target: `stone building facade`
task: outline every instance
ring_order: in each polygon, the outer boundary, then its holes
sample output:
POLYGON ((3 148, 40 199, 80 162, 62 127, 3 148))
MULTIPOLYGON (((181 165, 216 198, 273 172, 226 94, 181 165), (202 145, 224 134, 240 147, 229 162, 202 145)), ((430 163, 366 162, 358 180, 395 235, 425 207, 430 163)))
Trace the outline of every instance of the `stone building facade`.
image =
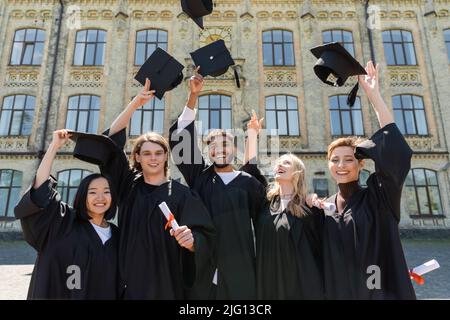
MULTIPOLYGON (((327 87, 317 79, 312 70, 315 59, 308 49, 329 41, 341 41, 361 63, 373 59, 382 66, 380 84, 387 104, 396 113, 396 118, 414 152, 410 176, 405 187, 401 224, 402 228, 450 228, 450 164, 449 159, 450 137, 450 52, 450 1, 398 0, 394 1, 260 0, 216 0, 213 13, 204 19, 205 29, 200 29, 182 12, 179 0, 0 0, 0 150, 0 231, 18 230, 21 226, 11 218, 13 204, 32 181, 41 156, 51 140, 51 134, 55 129, 73 126, 99 132, 107 128, 141 87, 133 78, 144 56, 149 55, 156 45, 161 46, 186 66, 184 71, 185 81, 177 88, 166 94, 163 102, 158 102, 139 113, 128 129, 134 135, 149 129, 159 130, 167 136, 169 127, 184 107, 193 66, 189 52, 218 39, 223 39, 232 53, 241 82, 241 88, 236 88, 232 69, 219 78, 208 78, 205 84, 201 103, 203 116, 210 120, 206 127, 244 128, 252 109, 265 118, 266 127, 279 129, 280 135, 267 138, 278 148, 270 153, 261 147, 260 161, 268 174, 276 152, 294 152, 305 161, 309 190, 325 195, 334 193, 337 189, 327 170, 326 147, 337 136, 350 133, 368 137, 378 129, 376 117, 362 89, 356 109, 350 111, 340 102, 353 86, 352 80, 342 88, 327 87)), ((58 155, 52 172, 58 179, 63 197, 70 200, 79 178, 97 168, 72 158, 70 144, 58 155)), ((367 163, 367 173, 374 171, 373 163, 367 163)), ((172 175, 177 179, 180 173, 172 166, 172 175)))

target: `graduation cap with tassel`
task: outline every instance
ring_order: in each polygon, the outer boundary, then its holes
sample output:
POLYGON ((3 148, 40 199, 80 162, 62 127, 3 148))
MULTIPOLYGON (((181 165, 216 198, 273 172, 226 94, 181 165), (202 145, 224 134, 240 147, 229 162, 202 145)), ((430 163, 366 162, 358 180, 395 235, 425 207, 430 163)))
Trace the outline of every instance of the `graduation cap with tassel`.
MULTIPOLYGON (((334 42, 312 48, 311 51, 316 58, 318 59, 314 67, 314 72, 323 82, 332 86, 339 87, 343 86, 350 76, 361 75, 365 75, 367 74, 365 70, 355 58, 338 42, 334 42), (330 80, 330 75, 333 75, 336 79, 334 82, 330 80)), ((359 87, 358 80, 350 92, 347 99, 347 104, 351 107, 354 105, 359 87)))
POLYGON ((240 88, 240 82, 239 77, 235 63, 231 56, 231 55, 225 44, 224 40, 220 39, 209 44, 190 53, 191 56, 196 66, 200 66, 199 73, 203 76, 208 76, 217 77, 224 74, 228 71, 229 67, 233 67, 234 73, 235 81, 238 88, 240 88))

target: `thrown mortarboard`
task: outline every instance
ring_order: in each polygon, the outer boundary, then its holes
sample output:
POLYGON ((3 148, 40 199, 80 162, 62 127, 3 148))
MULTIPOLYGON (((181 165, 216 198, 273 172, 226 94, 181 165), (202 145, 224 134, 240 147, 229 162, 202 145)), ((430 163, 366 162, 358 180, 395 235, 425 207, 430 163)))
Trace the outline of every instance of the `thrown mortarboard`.
POLYGON ((203 29, 203 16, 210 15, 213 10, 213 4, 212 0, 181 0, 181 4, 183 12, 185 12, 199 27, 203 29))
MULTIPOLYGON (((199 73, 203 76, 209 75, 215 77, 219 76, 227 72, 229 67, 235 65, 235 63, 231 56, 231 55, 225 44, 224 40, 218 40, 211 43, 190 53, 191 56, 196 66, 200 66, 199 73)), ((235 68, 233 68, 237 87, 240 88, 239 76, 235 68)))
MULTIPOLYGON (((318 59, 314 67, 314 72, 323 82, 333 86, 343 86, 348 78, 350 76, 367 74, 365 70, 355 58, 338 42, 334 42, 312 48, 311 51, 316 58, 318 59), (334 82, 330 81, 329 79, 330 73, 337 78, 334 82)), ((351 91, 348 96, 347 103, 349 106, 353 106, 355 102, 357 93, 359 86, 358 81, 351 91)))
POLYGON ((150 90, 155 90, 155 96, 161 100, 165 92, 173 89, 181 83, 183 79, 183 72, 184 66, 162 49, 158 47, 141 67, 134 78, 144 86, 147 78, 151 80, 151 85, 150 90))
POLYGON ((71 135, 70 139, 76 142, 73 152, 74 157, 86 162, 91 163, 98 165, 103 165, 107 164, 112 157, 119 152, 123 152, 121 148, 109 137, 105 135, 94 134, 74 131, 68 131, 71 135))

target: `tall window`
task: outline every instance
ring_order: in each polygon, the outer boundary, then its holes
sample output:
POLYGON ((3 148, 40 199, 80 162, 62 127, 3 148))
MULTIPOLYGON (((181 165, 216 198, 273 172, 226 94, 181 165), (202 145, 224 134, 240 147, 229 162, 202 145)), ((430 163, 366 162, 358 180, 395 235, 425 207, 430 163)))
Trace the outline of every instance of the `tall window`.
POLYGON ((15 32, 12 50, 10 60, 10 65, 41 65, 43 56, 45 37, 45 33, 43 30, 35 29, 20 29, 15 32))
POLYGON ((300 134, 297 98, 293 96, 278 95, 266 97, 265 101, 266 117, 265 115, 266 123, 266 127, 268 130, 272 129, 276 129, 278 135, 284 135, 297 136, 300 134))
POLYGON ((14 214, 13 210, 19 199, 22 182, 22 172, 14 170, 6 169, 2 169, 0 172, 0 218, 13 218, 14 214))
POLYGON ((26 95, 15 95, 11 96, 8 96, 4 98, 0 114, 0 136, 27 136, 31 134, 31 131, 33 122, 35 105, 35 97, 26 95))
POLYGON ((135 65, 142 65, 150 55, 154 52, 157 47, 159 47, 167 52, 168 38, 167 31, 155 29, 151 29, 147 30, 137 31, 136 43, 135 58, 135 65))
POLYGON ((77 32, 76 36, 76 40, 73 64, 79 66, 100 66, 104 65, 105 50, 106 40, 106 31, 94 29, 90 29, 88 30, 82 30, 77 32))
POLYGON ((144 133, 149 131, 153 131, 163 135, 164 115, 164 110, 165 102, 163 98, 162 100, 156 99, 152 99, 146 104, 141 107, 134 112, 132 117, 130 121, 130 136, 138 136, 144 133))
POLYGON ((444 34, 446 47, 447 49, 448 58, 449 64, 450 62, 450 29, 446 29, 445 31, 444 29, 444 34))
POLYGON ((69 98, 68 106, 68 110, 66 122, 66 128, 77 131, 91 133, 97 133, 99 120, 100 100, 99 96, 85 95, 78 96, 73 96, 69 98))
POLYGON ((388 65, 417 65, 412 33, 408 31, 402 30, 387 30, 382 32, 383 43, 384 47, 385 58, 388 65))
POLYGON ((325 44, 333 42, 339 42, 353 57, 355 56, 353 39, 352 32, 338 29, 334 30, 327 30, 322 32, 323 45, 324 44, 325 44))
POLYGON ((58 184, 57 185, 57 190, 61 196, 61 200, 65 202, 70 205, 73 205, 74 198, 81 180, 93 172, 89 172, 91 171, 80 169, 71 169, 58 172, 57 177, 58 184))
POLYGON ((323 178, 315 178, 313 179, 313 183, 314 193, 315 193, 321 198, 328 197, 329 195, 328 184, 328 180, 323 178))
POLYGON ((392 97, 392 101, 393 105, 395 121, 400 130, 403 134, 410 135, 427 135, 428 133, 424 107, 422 97, 413 95, 397 95, 392 97))
POLYGON ((263 61, 265 66, 294 66, 295 64, 293 42, 293 35, 291 31, 281 30, 271 30, 263 32, 263 61))
POLYGON ((333 136, 352 135, 364 135, 361 107, 360 99, 358 96, 353 107, 349 107, 347 104, 347 95, 337 95, 329 97, 329 104, 331 127, 331 133, 333 136))
POLYGON ((420 168, 415 169, 411 169, 405 182, 405 187, 404 189, 407 212, 411 215, 443 215, 439 188, 436 171, 420 168))
POLYGON ((201 124, 203 135, 210 129, 232 129, 232 114, 231 97, 226 95, 213 94, 211 95, 206 95, 199 97, 199 109, 198 107, 199 120, 201 124))

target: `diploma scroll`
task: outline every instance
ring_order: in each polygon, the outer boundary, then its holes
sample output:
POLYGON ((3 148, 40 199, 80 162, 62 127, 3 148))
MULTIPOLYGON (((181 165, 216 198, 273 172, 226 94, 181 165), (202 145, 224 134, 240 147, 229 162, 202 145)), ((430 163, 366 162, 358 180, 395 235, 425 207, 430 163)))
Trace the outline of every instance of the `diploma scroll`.
POLYGON ((163 203, 159 204, 159 207, 163 213, 167 220, 167 225, 166 223, 165 229, 169 228, 170 226, 175 232, 179 227, 179 226, 172 213, 168 207, 166 203, 167 202, 161 202, 163 203))

